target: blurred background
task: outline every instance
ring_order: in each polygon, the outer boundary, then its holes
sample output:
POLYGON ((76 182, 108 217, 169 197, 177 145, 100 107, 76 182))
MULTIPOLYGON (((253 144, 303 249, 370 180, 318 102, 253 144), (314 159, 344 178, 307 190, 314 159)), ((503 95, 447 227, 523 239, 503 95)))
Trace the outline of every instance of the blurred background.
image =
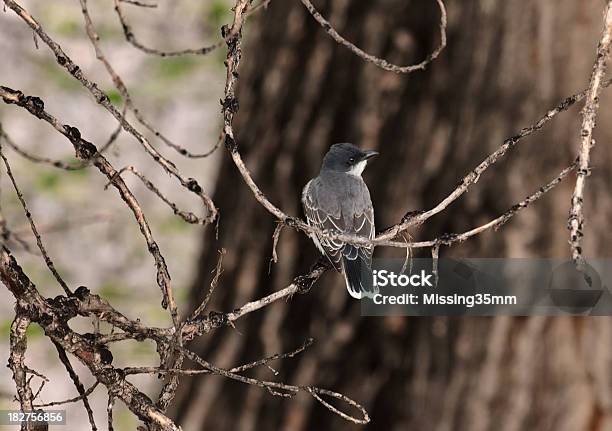
MULTIPOLYGON (((604 2, 594 0, 448 1, 448 46, 427 70, 400 76, 369 65, 330 39, 298 1, 273 1, 247 21, 238 93, 240 108, 234 127, 245 162, 265 194, 288 214, 302 215, 299 198, 303 185, 318 172, 322 155, 333 142, 350 142, 382 153, 366 171, 380 229, 395 223, 408 211, 430 208, 449 193, 466 173, 523 127, 528 126, 564 98, 587 87, 601 30, 604 2)), ((329 272, 307 294, 280 301, 240 320, 237 325, 194 340, 190 347, 217 366, 230 367, 298 347, 310 335, 316 345, 297 357, 272 364, 278 376, 264 366, 252 372, 253 376, 296 384, 312 384, 342 393, 365 405, 372 419, 366 429, 395 430, 612 430, 612 322, 607 318, 446 318, 361 318, 359 304, 347 295, 340 275, 329 272)), ((227 250, 211 309, 226 311, 286 286, 314 262, 318 252, 304 235, 285 229, 278 245, 279 262, 269 269, 275 223, 244 184, 223 148, 207 159, 184 159, 155 140, 156 147, 174 160, 186 176, 196 177, 220 208, 219 232, 182 223, 136 179, 126 176, 144 209, 167 260, 184 315, 199 303, 208 289, 221 246, 227 250)), ((3 145, 52 258, 70 286, 86 285, 125 313, 153 325, 169 325, 168 314, 162 311, 153 265, 131 215, 98 173, 90 169, 68 173, 24 160, 3 145)), ((224 48, 205 56, 162 58, 145 54, 126 43, 110 1, 88 3, 109 60, 125 81, 143 115, 177 143, 200 153, 214 146, 221 126, 220 108, 224 79, 224 48)), ((494 218, 556 176, 577 155, 580 105, 559 116, 543 129, 523 141, 451 207, 411 233, 415 241, 467 230, 494 218)), ((303 394, 289 400, 215 376, 185 376, 170 413, 185 430, 337 430, 357 429, 303 394)), ((85 138, 101 144, 117 126, 80 85, 57 66, 44 44, 36 48, 31 32, 10 10, 0 15, 0 84, 42 97, 51 113, 80 129, 85 138)), ((437 46, 439 13, 435 1, 417 0, 321 0, 313 2, 341 34, 362 48, 401 65, 420 62, 437 46)), ((502 227, 440 252, 442 256, 495 257, 568 257, 567 219, 574 176, 502 227)), ((219 27, 231 19, 231 1, 178 1, 149 8, 123 6, 138 38, 161 50, 197 47, 218 41, 219 27)), ((612 222, 610 96, 603 90, 586 197, 585 256, 604 258, 611 255, 609 227, 612 222)), ((123 104, 86 37, 78 1, 22 1, 25 6, 118 107, 123 104)), ((53 158, 71 161, 71 148, 59 134, 21 110, 2 104, 0 118, 4 130, 21 148, 53 158)), ((182 190, 124 133, 108 152, 114 166, 135 165, 183 208, 198 209, 198 203, 182 190)), ((32 326, 26 364, 42 371, 53 381, 40 392, 43 402, 76 396, 51 344, 32 326)), ((1 176, 1 204, 9 227, 33 244, 26 222, 6 175, 1 176)), ((154 345, 126 342, 111 346, 116 365, 156 365, 154 345)), ((45 296, 61 293, 39 256, 17 248, 17 258, 45 296)), ((13 300, 5 290, 0 290, 3 335, 0 360, 6 361, 13 300)), ((10 407, 15 389, 8 369, 0 368, 1 409, 10 407)), ((99 387, 91 398, 101 430, 105 427, 106 393, 99 387)), ((138 421, 118 402, 116 430, 134 429, 138 421)), ((68 406, 69 424, 86 424, 85 411, 79 403, 68 406)), ((131 379, 154 398, 161 383, 153 377, 131 379)), ((402 250, 377 249, 374 256, 403 256, 402 250)), ((73 361, 86 387, 93 383, 86 370, 73 361)), ((91 322, 74 322, 74 329, 91 330, 91 322)))

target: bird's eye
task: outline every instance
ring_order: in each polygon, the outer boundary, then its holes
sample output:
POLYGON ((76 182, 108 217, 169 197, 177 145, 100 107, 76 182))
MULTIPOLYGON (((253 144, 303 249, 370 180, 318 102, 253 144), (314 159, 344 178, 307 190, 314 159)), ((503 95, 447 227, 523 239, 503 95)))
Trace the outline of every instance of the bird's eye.
POLYGON ((349 164, 354 164, 355 162, 355 158, 353 157, 352 156, 349 160, 349 164))

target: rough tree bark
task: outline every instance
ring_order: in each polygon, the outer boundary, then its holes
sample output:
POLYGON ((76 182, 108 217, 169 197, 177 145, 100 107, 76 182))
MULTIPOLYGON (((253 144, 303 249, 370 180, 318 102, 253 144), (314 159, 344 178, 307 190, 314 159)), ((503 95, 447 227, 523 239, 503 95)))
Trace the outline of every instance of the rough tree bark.
MULTIPOLYGON (((381 71, 334 43, 296 1, 275 1, 247 25, 238 96, 240 107, 235 126, 242 155, 265 194, 289 214, 302 215, 299 200, 301 188, 318 170, 321 157, 331 143, 348 141, 382 153, 365 174, 373 197, 379 229, 395 223, 409 210, 427 209, 439 201, 485 156, 564 97, 586 88, 601 26, 602 1, 538 0, 515 2, 474 0, 448 2, 448 47, 429 69, 406 76, 381 71)), ((608 318, 361 318, 358 303, 348 296, 339 275, 329 272, 307 293, 269 307, 242 320, 236 329, 224 329, 196 341, 199 354, 224 368, 298 346, 309 335, 317 340, 315 346, 299 357, 274 365, 284 380, 298 384, 315 383, 343 393, 365 404, 373 420, 368 429, 506 430, 539 429, 595 430, 612 428, 611 323, 608 318)), ((226 310, 287 285, 293 277, 305 271, 318 255, 313 245, 301 234, 284 229, 278 247, 279 262, 268 271, 275 224, 242 182, 230 158, 225 156, 214 200, 221 212, 218 241, 210 229, 204 238, 199 273, 192 290, 193 304, 198 304, 206 290, 221 247, 225 248, 224 272, 214 296, 213 309, 226 310)), ((543 184, 574 159, 578 150, 578 107, 522 143, 458 202, 412 234, 428 239, 446 232, 460 232, 496 216, 543 184)), ((343 421, 306 396, 288 400, 211 375, 184 378, 172 412, 184 429, 269 430, 352 429, 357 426, 343 421)), ((418 62, 436 45, 439 13, 435 1, 374 0, 370 1, 327 0, 314 3, 341 33, 362 48, 401 65, 418 62)), ((440 253, 476 257, 569 256, 566 225, 572 186, 571 180, 496 232, 487 233, 440 253)), ((609 256, 611 248, 604 235, 611 221, 612 205, 608 189, 612 156, 609 132, 599 130, 585 206, 587 220, 584 248, 586 256, 609 256)), ((374 256, 401 254, 399 250, 377 249, 374 256)), ((601 119, 611 113, 602 94, 601 119)), ((263 368, 256 373, 269 378, 273 371, 263 368)))

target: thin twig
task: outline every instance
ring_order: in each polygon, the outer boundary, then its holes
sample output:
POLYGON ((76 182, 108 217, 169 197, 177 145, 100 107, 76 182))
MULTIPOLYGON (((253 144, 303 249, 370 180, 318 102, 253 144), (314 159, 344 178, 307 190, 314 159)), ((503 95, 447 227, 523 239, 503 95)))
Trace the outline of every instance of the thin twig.
POLYGON ((195 309, 188 320, 194 320, 204 311, 210 300, 218 283, 220 277, 222 273, 222 268, 223 258, 226 253, 225 249, 222 248, 219 252, 219 257, 217 261, 216 267, 214 271, 214 275, 211 281, 209 289, 203 300, 199 306, 195 309))
POLYGON ((94 48, 97 59, 103 64, 115 87, 119 92, 123 98, 127 108, 131 110, 138 121, 141 124, 168 146, 180 154, 186 157, 195 159, 208 157, 214 153, 220 144, 219 142, 211 149, 203 153, 193 153, 180 145, 175 143, 168 138, 154 127, 150 122, 146 120, 140 111, 136 106, 123 80, 112 66, 106 57, 100 45, 100 37, 96 31, 87 6, 87 0, 80 0, 81 8, 85 23, 85 27, 87 35, 94 48))
POLYGON ((57 270, 42 241, 42 238, 38 230, 22 193, 19 188, 13 175, 8 161, 4 154, 0 148, 0 155, 5 165, 8 176, 24 211, 24 213, 30 224, 31 229, 36 239, 37 246, 41 252, 47 267, 67 295, 72 293, 70 289, 57 270))
POLYGON ((410 73, 419 70, 423 70, 434 60, 435 60, 446 46, 446 36, 447 18, 445 6, 442 0, 436 0, 440 10, 440 22, 439 26, 440 32, 440 42, 437 48, 424 60, 418 64, 405 66, 399 66, 391 63, 383 59, 367 53, 341 36, 327 20, 320 14, 309 0, 301 0, 302 3, 313 17, 321 26, 326 32, 330 36, 337 42, 347 48, 365 61, 372 63, 385 70, 397 73, 410 73))
MULTIPOLYGON (((174 214, 178 216, 186 222, 192 224, 199 224, 204 225, 208 223, 206 217, 200 217, 189 211, 184 211, 178 208, 178 206, 163 194, 145 175, 140 172, 133 166, 126 166, 119 170, 116 175, 120 176, 124 172, 130 172, 141 180, 145 187, 155 194, 168 206, 172 209, 174 214)), ((107 188, 111 185, 111 181, 104 186, 107 188)))
POLYGON ((144 3, 137 0, 120 0, 121 2, 132 5, 147 8, 156 8, 159 6, 155 3, 144 3))
POLYGON ((147 153, 169 174, 178 180, 182 187, 199 196, 209 213, 208 218, 209 223, 215 222, 217 210, 210 198, 194 178, 187 178, 181 174, 174 163, 160 154, 150 143, 146 137, 132 126, 130 122, 113 106, 108 97, 95 82, 89 80, 82 70, 44 30, 38 21, 26 10, 14 0, 3 0, 5 4, 30 26, 54 54, 57 63, 86 88, 94 98, 96 102, 104 108, 120 123, 124 130, 133 136, 147 153))
POLYGON ((178 316, 169 274, 165 260, 159 249, 158 245, 153 236, 143 211, 135 197, 114 168, 105 157, 100 154, 94 144, 82 138, 80 131, 75 127, 61 123, 44 109, 44 103, 40 98, 25 95, 20 91, 0 86, 0 96, 6 104, 15 104, 25 109, 33 115, 51 125, 71 142, 75 149, 76 156, 83 160, 95 159, 92 164, 109 180, 118 191, 121 197, 133 213, 147 244, 147 247, 155 262, 157 270, 157 282, 163 294, 162 305, 166 308, 170 305, 170 311, 177 328, 179 323, 178 316))
POLYGON ((112 431, 114 430, 113 425, 113 412, 114 400, 114 396, 109 392, 108 396, 107 409, 107 415, 108 431, 112 431))
POLYGON ((299 386, 276 382, 256 379, 231 372, 215 366, 187 349, 184 349, 185 354, 188 358, 214 373, 240 382, 268 389, 272 395, 286 397, 290 397, 301 391, 305 391, 309 393, 326 408, 332 412, 349 421, 360 424, 365 424, 371 421, 365 408, 355 401, 344 395, 331 391, 311 386, 299 386), (345 402, 359 410, 362 417, 360 418, 348 415, 342 412, 322 399, 318 394, 328 395, 345 402))
POLYGON ((272 262, 273 263, 277 263, 278 261, 278 257, 276 249, 284 224, 282 223, 277 223, 277 225, 274 231, 272 238, 273 238, 272 251, 272 255, 269 266, 269 271, 267 272, 270 272, 272 262))
MULTIPOLYGON (((8 249, 4 248, 0 252, 0 279, 17 301, 17 306, 21 310, 27 309, 29 318, 43 327, 46 335, 54 342, 58 343, 65 351, 74 355, 88 368, 95 378, 105 385, 112 395, 122 400, 133 413, 148 424, 153 424, 165 430, 172 431, 179 431, 179 427, 161 411, 155 407, 149 398, 130 383, 111 365, 104 361, 96 351, 97 346, 85 337, 73 331, 68 325, 68 321, 76 315, 75 301, 78 302, 78 290, 72 298, 60 297, 53 300, 48 300, 42 297, 34 285, 25 274, 8 249)), ((24 350, 13 348, 18 353, 24 350)))
POLYGON ((121 6, 121 0, 114 0, 114 8, 121 24, 125 38, 128 42, 138 49, 146 53, 163 57, 168 57, 188 55, 205 55, 213 51, 217 48, 223 45, 223 41, 220 41, 214 44, 194 49, 185 49, 173 51, 160 50, 153 48, 151 48, 141 43, 136 37, 125 17, 124 13, 121 6))
POLYGON ((72 366, 64 348, 56 342, 53 342, 58 354, 60 360, 64 366, 74 384, 82 400, 83 404, 88 416, 92 431, 96 431, 97 427, 94 419, 93 412, 89 403, 88 396, 84 387, 80 380, 78 375, 72 366))
POLYGON ((66 400, 49 402, 49 403, 36 404, 33 406, 39 408, 42 407, 48 407, 67 404, 76 402, 80 401, 91 394, 99 384, 101 382, 96 381, 93 385, 86 390, 83 394, 66 400))
POLYGON ((439 278, 438 268, 439 260, 439 255, 440 245, 439 243, 432 246, 431 250, 432 262, 432 273, 434 277, 434 287, 437 287, 439 278))
MULTIPOLYGON (((291 358, 301 353, 313 344, 314 340, 309 338, 298 348, 290 352, 284 353, 278 353, 262 359, 255 361, 233 368, 227 371, 234 373, 239 373, 260 366, 265 365, 275 360, 291 358)), ((171 374, 188 375, 211 374, 211 371, 207 369, 163 369, 159 367, 127 367, 122 370, 126 375, 143 374, 171 374)))

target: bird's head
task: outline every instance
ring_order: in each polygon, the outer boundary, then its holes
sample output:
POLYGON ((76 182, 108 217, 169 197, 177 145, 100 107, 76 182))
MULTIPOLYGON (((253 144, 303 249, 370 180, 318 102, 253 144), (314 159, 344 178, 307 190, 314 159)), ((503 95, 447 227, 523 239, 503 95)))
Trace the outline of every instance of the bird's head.
POLYGON ((336 172, 343 172, 359 176, 364 170, 368 160, 378 155, 378 152, 369 150, 362 150, 349 143, 339 143, 331 146, 323 160, 322 170, 328 170, 336 172))

